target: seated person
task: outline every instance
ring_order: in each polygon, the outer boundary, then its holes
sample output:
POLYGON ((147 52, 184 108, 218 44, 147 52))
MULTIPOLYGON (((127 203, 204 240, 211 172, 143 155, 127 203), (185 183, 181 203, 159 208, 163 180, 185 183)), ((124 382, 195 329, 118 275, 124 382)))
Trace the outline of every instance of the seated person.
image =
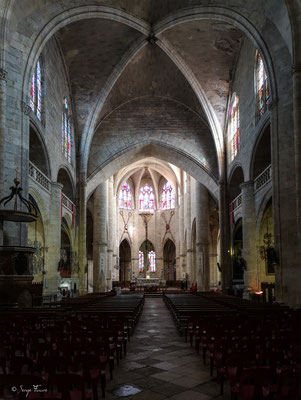
POLYGON ((190 294, 191 293, 197 292, 197 281, 195 284, 191 286, 190 290, 190 294))

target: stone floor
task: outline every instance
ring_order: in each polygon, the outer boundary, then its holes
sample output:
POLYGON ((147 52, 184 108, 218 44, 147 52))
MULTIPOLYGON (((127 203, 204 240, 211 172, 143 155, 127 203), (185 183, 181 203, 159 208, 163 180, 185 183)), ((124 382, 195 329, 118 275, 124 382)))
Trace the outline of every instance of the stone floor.
POLYGON ((227 387, 223 396, 219 396, 219 386, 209 374, 208 366, 204 367, 202 361, 193 348, 180 337, 169 312, 164 303, 162 298, 146 298, 143 313, 129 344, 127 357, 121 361, 119 366, 114 372, 114 379, 107 384, 106 399, 115 399, 156 400, 166 399, 183 400, 208 400, 212 399, 223 400, 230 399, 229 391, 227 387))

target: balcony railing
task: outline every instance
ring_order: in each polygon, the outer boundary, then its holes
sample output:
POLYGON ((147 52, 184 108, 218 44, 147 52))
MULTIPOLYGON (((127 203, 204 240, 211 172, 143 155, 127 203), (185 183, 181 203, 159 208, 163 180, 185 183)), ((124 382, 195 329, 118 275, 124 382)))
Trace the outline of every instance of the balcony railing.
MULTIPOLYGON (((272 169, 270 164, 254 181, 254 193, 256 192, 270 182, 272 177, 272 169)), ((232 210, 233 212, 237 209, 242 205, 242 197, 241 192, 230 204, 230 214, 232 210)))
MULTIPOLYGON (((239 207, 241 206, 242 202, 242 197, 241 193, 233 200, 232 204, 233 202, 233 211, 239 207)), ((231 208, 231 205, 230 206, 231 208)))
POLYGON ((270 164, 255 180, 254 183, 254 190, 255 192, 264 186, 269 182, 271 181, 272 175, 272 169, 270 164))
POLYGON ((63 193, 62 194, 62 204, 64 208, 65 206, 65 208, 73 213, 75 206, 73 202, 63 193))
POLYGON ((48 192, 50 193, 51 189, 51 180, 41 171, 31 162, 29 160, 29 176, 38 184, 44 189, 48 192))

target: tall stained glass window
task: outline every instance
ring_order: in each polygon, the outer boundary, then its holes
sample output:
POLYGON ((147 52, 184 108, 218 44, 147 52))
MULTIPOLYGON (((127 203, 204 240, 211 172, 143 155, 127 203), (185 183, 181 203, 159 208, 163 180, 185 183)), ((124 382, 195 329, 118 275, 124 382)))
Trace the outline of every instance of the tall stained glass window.
POLYGON ((144 270, 144 254, 140 249, 139 254, 139 272, 143 272, 144 270))
POLYGON ((38 61, 33 74, 31 78, 31 83, 30 102, 30 106, 32 110, 37 116, 39 120, 41 120, 42 110, 42 74, 41 63, 39 59, 38 61))
POLYGON ((257 50, 256 53, 256 82, 257 100, 258 108, 257 110, 259 119, 264 114, 270 101, 269 81, 264 65, 263 60, 259 52, 257 50))
POLYGON ((240 144, 240 129, 239 106, 239 100, 238 96, 234 93, 229 111, 228 129, 229 149, 229 154, 230 162, 233 161, 237 154, 239 150, 240 144))
POLYGON ((146 184, 140 189, 139 196, 139 210, 142 211, 148 211, 153 212, 155 207, 155 199, 154 192, 153 188, 150 185, 146 184))
POLYGON ((161 202, 161 208, 164 210, 171 209, 175 208, 175 191, 173 187, 169 181, 167 181, 163 187, 162 189, 161 202))
POLYGON ((119 195, 119 208, 128 209, 132 209, 132 194, 130 185, 126 182, 124 182, 120 190, 119 195))
POLYGON ((63 101, 63 105, 62 126, 62 152, 70 164, 71 162, 71 116, 69 108, 69 104, 67 98, 65 97, 63 101))
POLYGON ((148 270, 151 272, 155 272, 156 270, 156 262, 155 251, 149 251, 148 254, 148 259, 149 263, 148 270))

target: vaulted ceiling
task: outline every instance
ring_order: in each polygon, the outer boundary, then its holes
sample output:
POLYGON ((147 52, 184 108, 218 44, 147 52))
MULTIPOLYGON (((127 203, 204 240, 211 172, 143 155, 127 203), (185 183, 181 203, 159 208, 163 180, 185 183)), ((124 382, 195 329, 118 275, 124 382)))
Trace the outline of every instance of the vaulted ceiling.
MULTIPOLYGON (((61 29, 56 35, 67 67, 75 106, 78 128, 81 135, 91 113, 98 113, 93 116, 96 120, 90 165, 90 173, 94 172, 101 163, 95 155, 106 152, 103 145, 108 145, 108 121, 115 119, 114 130, 119 120, 120 109, 127 107, 128 111, 126 126, 128 131, 132 123, 138 123, 140 129, 144 129, 137 119, 137 112, 132 118, 128 103, 134 101, 136 109, 148 98, 162 98, 158 103, 162 105, 160 110, 156 107, 149 116, 156 119, 156 112, 160 114, 156 120, 162 122, 157 131, 165 129, 163 121, 169 119, 162 114, 166 108, 162 101, 168 102, 170 108, 170 99, 174 102, 175 115, 179 117, 180 107, 185 116, 180 117, 181 125, 186 117, 188 135, 172 140, 175 147, 184 148, 188 146, 191 139, 203 148, 196 153, 192 146, 188 151, 196 157, 201 157, 201 162, 214 176, 218 177, 217 160, 217 146, 213 139, 209 121, 200 101, 196 90, 175 63, 172 56, 164 51, 164 46, 168 46, 171 52, 181 59, 188 73, 200 86, 209 105, 213 109, 222 131, 224 123, 231 78, 235 65, 243 35, 241 31, 229 24, 210 20, 190 21, 173 27, 161 33, 153 40, 134 29, 119 22, 94 18, 74 22, 61 29), (95 108, 100 97, 102 100, 101 107, 95 108), (199 133, 195 132, 199 124, 199 133)), ((156 133, 155 125, 152 133, 148 133, 154 140, 156 133)), ((144 114, 142 121, 147 125, 144 114)), ((102 154, 102 164, 106 156, 102 154)), ((119 128, 119 135, 123 135, 119 128)))

